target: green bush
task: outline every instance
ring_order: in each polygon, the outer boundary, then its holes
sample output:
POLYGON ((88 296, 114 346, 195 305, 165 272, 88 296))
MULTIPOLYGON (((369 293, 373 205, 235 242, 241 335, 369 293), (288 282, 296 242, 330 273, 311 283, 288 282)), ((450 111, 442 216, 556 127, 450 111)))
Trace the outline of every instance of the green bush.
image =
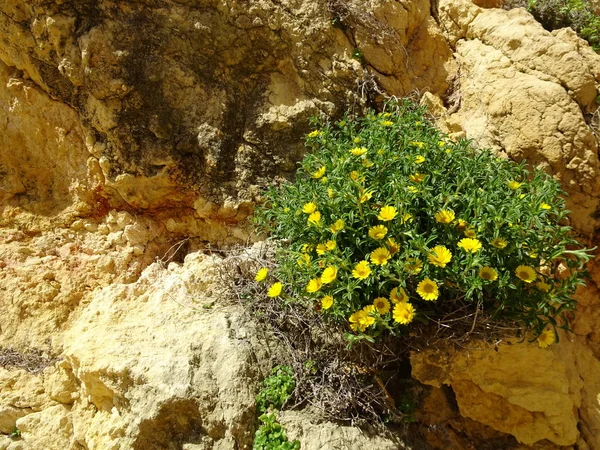
MULTIPOLYGON (((555 342, 555 327, 569 327, 562 315, 576 306, 571 296, 577 286, 582 284, 582 267, 588 256, 571 234, 559 182, 542 172, 472 147, 468 141, 451 142, 425 119, 425 110, 407 101, 387 106, 389 112, 353 119, 347 117, 335 124, 325 122, 307 136, 306 144, 312 151, 303 159, 295 181, 269 190, 264 207, 258 210, 255 218, 260 228, 279 240, 277 280, 268 290, 269 296, 313 301, 329 318, 345 324, 359 338, 372 338, 382 333, 407 334, 414 321, 428 322, 452 311, 474 312, 477 304, 494 317, 517 322, 526 330, 532 330, 543 347, 555 342)), ((269 281, 265 268, 256 281, 269 281)))

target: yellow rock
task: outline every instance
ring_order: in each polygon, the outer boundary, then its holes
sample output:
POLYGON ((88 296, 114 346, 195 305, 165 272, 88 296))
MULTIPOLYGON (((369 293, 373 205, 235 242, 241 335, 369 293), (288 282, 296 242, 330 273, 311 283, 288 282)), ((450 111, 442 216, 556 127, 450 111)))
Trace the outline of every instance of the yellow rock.
POLYGON ((540 349, 537 344, 523 343, 501 344, 494 349, 485 344, 475 343, 460 351, 429 350, 412 353, 411 358, 414 377, 423 383, 438 387, 445 383, 453 389, 461 415, 482 423, 496 430, 513 435, 521 442, 530 445, 545 439, 558 445, 566 446, 575 444, 579 436, 577 411, 582 405, 584 384, 574 350, 578 345, 574 342, 569 342, 566 338, 551 349, 540 349))

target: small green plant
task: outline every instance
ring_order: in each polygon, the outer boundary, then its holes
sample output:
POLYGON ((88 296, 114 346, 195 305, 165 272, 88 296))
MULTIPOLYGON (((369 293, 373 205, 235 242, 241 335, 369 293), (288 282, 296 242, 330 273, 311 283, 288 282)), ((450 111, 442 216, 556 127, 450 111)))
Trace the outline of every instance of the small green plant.
POLYGON ((257 408, 260 413, 264 413, 271 409, 279 410, 291 395, 296 385, 294 375, 290 366, 277 366, 272 369, 271 373, 263 382, 262 388, 257 396, 257 408))
POLYGON ((259 419, 262 423, 256 432, 253 446, 253 450, 300 450, 300 444, 297 440, 289 442, 284 429, 277 421, 274 412, 280 410, 292 393, 296 384, 292 369, 288 366, 277 366, 272 369, 271 373, 263 382, 262 387, 256 398, 257 408, 260 414, 259 419))
POLYGON ((355 47, 352 54, 352 58, 360 62, 363 62, 363 54, 361 50, 357 47, 355 47))
POLYGON ((277 421, 274 414, 267 414, 265 413, 258 418, 262 423, 255 435, 253 450, 300 450, 300 442, 296 440, 291 442, 288 439, 284 429, 277 421))
MULTIPOLYGON (((312 150, 302 162, 295 181, 268 191, 265 206, 256 213, 257 225, 281 241, 277 257, 279 265, 267 295, 310 302, 332 320, 348 325, 350 339, 372 339, 384 333, 406 336, 414 322, 436 320, 451 312, 464 311, 465 317, 481 308, 497 319, 519 322, 524 331, 532 331, 542 348, 555 342, 555 327, 569 329, 564 313, 574 309, 576 303, 571 297, 583 276, 582 268, 589 255, 572 236, 559 183, 543 172, 497 156, 488 151, 474 149, 468 141, 451 142, 426 120, 424 110, 407 101, 387 106, 388 112, 352 119, 347 116, 336 124, 320 123, 307 137, 307 146, 312 150)), ((255 280, 266 281, 271 276, 264 268, 255 280)))
POLYGON ((20 438, 21 436, 21 431, 15 426, 12 431, 10 435, 10 437, 14 439, 16 438, 20 438))

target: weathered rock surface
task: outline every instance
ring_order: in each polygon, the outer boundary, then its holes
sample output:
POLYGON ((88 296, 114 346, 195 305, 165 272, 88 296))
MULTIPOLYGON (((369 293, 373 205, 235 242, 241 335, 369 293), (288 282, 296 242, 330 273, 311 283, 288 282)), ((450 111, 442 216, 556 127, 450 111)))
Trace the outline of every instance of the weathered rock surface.
MULTIPOLYGON (((401 96, 419 90, 442 126, 455 137, 465 136, 518 160, 526 159, 558 177, 568 193, 574 226, 594 245, 599 197, 597 143, 591 126, 600 79, 600 58, 569 30, 547 32, 523 10, 483 9, 467 1, 334 0, 330 1, 143 0, 138 2, 6 0, 0 3, 0 202, 0 348, 39 349, 61 360, 37 374, 12 367, 0 369, 0 449, 228 449, 249 447, 254 429, 254 395, 262 370, 252 324, 242 323, 238 310, 218 297, 217 260, 194 253, 165 269, 155 258, 178 261, 207 242, 217 245, 248 240, 245 221, 261 188, 278 176, 290 176, 304 150, 300 140, 312 115, 336 116, 350 106, 358 110, 382 92, 401 96), (22 439, 7 437, 18 426, 22 439)), ((413 355, 414 377, 454 396, 457 403, 421 419, 441 437, 455 434, 456 440, 429 442, 447 449, 471 440, 509 448, 600 448, 600 332, 599 271, 593 270, 591 286, 579 294, 579 314, 573 324, 575 335, 564 335, 561 344, 545 351, 530 343, 471 348, 458 352, 434 351, 413 355), (460 426, 438 433, 457 413, 463 417, 460 426)), ((303 412, 286 412, 281 416, 291 438, 301 438, 304 448, 398 448, 384 438, 362 436, 357 429, 316 422, 303 412)), ((500 2, 477 0, 482 7, 494 6, 500 2)))
POLYGON ((279 415, 278 421, 285 427, 289 440, 299 439, 302 450, 332 450, 356 448, 371 448, 381 450, 394 450, 408 448, 401 442, 375 435, 371 435, 355 427, 342 426, 326 421, 319 422, 312 420, 305 412, 285 411, 279 415))
POLYGON ((461 131, 480 146, 505 152, 513 159, 527 161, 547 170, 558 178, 569 195, 568 208, 573 211, 572 220, 577 229, 584 233, 592 233, 598 223, 595 215, 599 202, 597 142, 587 121, 598 106, 596 99, 600 78, 600 56, 591 51, 586 43, 570 30, 546 31, 523 9, 519 8, 508 11, 497 9, 482 9, 467 0, 453 1, 442 0, 439 4, 440 20, 446 36, 455 49, 455 55, 459 69, 449 110, 437 112, 443 116, 449 131, 461 131))
POLYGON ((74 319, 63 336, 62 361, 38 374, 3 369, 0 375, 1 391, 0 404, 3 411, 0 432, 9 433, 15 426, 21 431, 23 448, 40 449, 145 449, 180 448, 184 443, 204 445, 198 448, 223 449, 248 448, 252 439, 255 415, 254 398, 261 368, 253 353, 251 325, 242 325, 237 309, 214 301, 210 289, 217 276, 214 258, 191 255, 183 266, 171 262, 167 270, 161 263, 152 263, 135 283, 124 284, 114 283, 103 289, 97 289, 86 309, 74 319))
POLYGON ((475 420, 502 432, 514 435, 520 442, 530 445, 544 439, 562 446, 574 445, 579 437, 577 409, 581 407, 583 382, 574 360, 565 356, 573 351, 574 344, 564 340, 552 350, 541 349, 535 344, 519 343, 499 345, 496 351, 490 352, 488 344, 458 352, 430 351, 412 354, 413 374, 419 381, 437 387, 443 384, 451 386, 461 415, 475 420), (545 395, 540 395, 541 388, 545 391, 545 395))
POLYGON ((110 1, 24 2, 11 0, 0 5, 1 79, 9 80, 5 101, 22 109, 7 108, 4 112, 16 136, 5 136, 7 153, 10 144, 28 148, 26 154, 4 158, 8 173, 3 183, 10 185, 8 195, 24 194, 29 200, 35 193, 26 187, 36 182, 46 184, 35 165, 25 174, 21 162, 32 152, 38 165, 60 155, 60 148, 72 164, 61 163, 60 170, 45 166, 46 177, 58 180, 56 188, 37 195, 75 195, 76 185, 90 195, 82 199, 89 209, 102 200, 117 208, 146 212, 169 208, 172 216, 187 213, 196 218, 236 222, 250 214, 249 204, 257 195, 256 187, 267 184, 273 175, 291 173, 303 151, 300 135, 307 130, 309 116, 338 114, 372 88, 369 79, 374 75, 394 94, 403 95, 416 88, 442 94, 447 86, 444 65, 452 62, 450 48, 429 16, 429 3, 425 0, 406 2, 372 1, 366 9, 363 2, 278 2, 259 0, 250 3, 220 0, 199 2, 147 1, 126 5, 110 1), (38 87, 26 101, 13 97, 14 90, 38 87), (355 47, 360 47, 367 67, 352 56, 355 47), (31 136, 22 130, 34 127, 40 130, 31 136))

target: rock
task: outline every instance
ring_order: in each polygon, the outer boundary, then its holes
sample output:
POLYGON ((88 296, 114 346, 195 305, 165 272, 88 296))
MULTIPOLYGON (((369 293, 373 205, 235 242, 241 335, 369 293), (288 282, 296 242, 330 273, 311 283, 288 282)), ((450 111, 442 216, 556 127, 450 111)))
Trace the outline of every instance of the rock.
POLYGON ((37 410, 41 409, 48 404, 48 398, 44 394, 44 390, 40 378, 23 370, 8 370, 0 367, 0 433, 8 434, 12 433, 16 425, 17 420, 37 410))
POLYGON ((62 361, 38 374, 0 369, 0 427, 0 432, 10 433, 17 425, 27 449, 62 450, 73 448, 128 448, 149 450, 163 448, 173 442, 192 445, 205 441, 210 449, 250 448, 255 417, 255 398, 261 363, 255 360, 255 335, 250 324, 243 324, 241 313, 236 307, 220 304, 212 309, 202 309, 209 291, 220 289, 215 283, 220 279, 218 258, 198 256, 187 259, 185 265, 173 265, 166 271, 159 262, 151 265, 135 283, 125 284, 114 283, 95 292, 86 309, 64 332, 62 361), (197 282, 198 274, 203 274, 203 283, 197 282))
POLYGON ((255 385, 259 368, 252 363, 250 341, 241 337, 249 328, 241 324, 239 313, 234 309, 221 306, 214 310, 203 310, 193 298, 207 292, 189 289, 198 273, 207 273, 215 263, 210 259, 199 259, 165 272, 158 263, 150 266, 136 283, 129 285, 113 285, 97 293, 86 310, 65 335, 64 357, 80 387, 73 408, 72 419, 79 438, 91 448, 109 448, 117 444, 123 448, 147 449, 160 448, 173 440, 191 443, 203 436, 219 448, 249 448, 253 432, 255 385), (104 336, 110 336, 108 343, 104 336))
POLYGON ((73 434, 73 426, 71 419, 70 408, 63 405, 57 405, 46 408, 39 412, 29 414, 17 421, 17 426, 20 431, 26 448, 33 449, 46 449, 51 450, 56 449, 73 450, 80 449, 81 445, 75 441, 73 434))
POLYGON ((556 176, 568 193, 567 206, 572 212, 573 225, 582 233, 590 233, 596 226, 595 212, 598 207, 598 169, 597 144, 585 116, 595 110, 599 72, 600 56, 589 52, 579 39, 566 32, 553 34, 545 30, 523 9, 504 10, 479 8, 467 0, 456 1, 441 1, 439 7, 441 21, 446 24, 445 32, 456 48, 456 57, 460 68, 454 95, 458 111, 448 113, 450 121, 445 128, 452 129, 455 123, 460 123, 468 138, 473 139, 477 145, 505 153, 517 160, 526 160, 556 176))
POLYGON ((283 426, 290 441, 300 440, 302 450, 332 450, 354 448, 371 448, 381 450, 394 450, 402 448, 407 448, 402 442, 376 435, 372 436, 356 427, 342 426, 326 421, 316 422, 314 413, 299 411, 284 411, 279 415, 278 420, 283 426))
POLYGON ((444 385, 450 386, 454 393, 460 414, 490 427, 495 430, 515 436, 519 442, 529 445, 546 440, 562 446, 574 445, 579 438, 577 410, 582 406, 583 396, 582 374, 577 366, 576 357, 572 352, 575 345, 563 338, 560 345, 550 349, 540 349, 537 344, 519 343, 498 345, 492 352, 486 344, 474 345, 462 351, 429 350, 411 354, 411 360, 414 377, 421 382, 437 387, 444 385))
POLYGON ((393 95, 405 95, 417 88, 442 95, 454 66, 453 56, 435 21, 430 18, 428 0, 402 4, 381 0, 371 0, 367 9, 362 2, 311 2, 256 0, 243 5, 227 0, 209 1, 201 8, 170 0, 160 7, 149 1, 126 7, 103 1, 82 7, 77 0, 40 5, 8 3, 1 5, 0 34, 6 41, 0 53, 0 80, 8 80, 4 95, 11 108, 1 113, 11 121, 9 133, 0 133, 8 148, 26 144, 29 149, 42 149, 33 155, 19 151, 7 156, 10 168, 8 192, 21 193, 37 179, 39 195, 49 183, 39 174, 56 181, 56 192, 66 205, 75 199, 79 210, 96 216, 111 208, 142 212, 166 209, 192 212, 196 201, 216 205, 209 211, 196 208, 196 217, 240 222, 252 211, 247 207, 274 175, 288 175, 304 152, 300 137, 308 130, 310 116, 339 116, 348 104, 364 104, 366 94, 375 90, 374 77, 393 95), (46 168, 39 164, 65 157, 69 148, 69 164, 46 168), (20 135, 17 129, 39 129, 31 136, 20 135), (25 156, 36 162, 24 173, 25 156), (55 117, 56 124, 45 122, 44 117, 55 117), (356 47, 364 56, 352 58, 356 47), (140 27, 148 31, 140 36, 140 27))

